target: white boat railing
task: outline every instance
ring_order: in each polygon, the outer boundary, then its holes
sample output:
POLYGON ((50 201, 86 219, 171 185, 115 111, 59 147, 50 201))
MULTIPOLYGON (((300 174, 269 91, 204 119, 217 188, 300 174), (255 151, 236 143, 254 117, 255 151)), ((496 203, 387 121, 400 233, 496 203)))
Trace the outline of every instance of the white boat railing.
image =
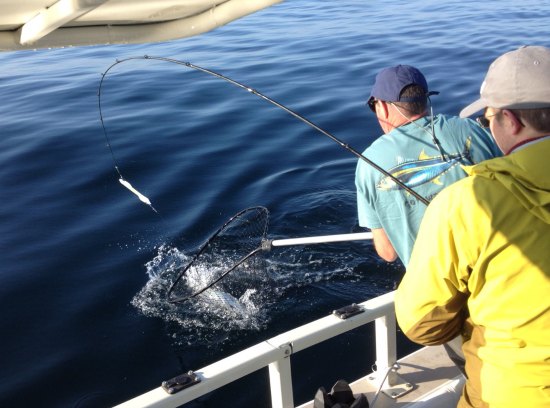
MULTIPOLYGON (((118 405, 119 408, 138 407, 164 408, 180 406, 258 370, 268 367, 269 373, 272 408, 294 408, 291 368, 291 356, 300 351, 374 321, 376 336, 376 359, 377 373, 389 373, 396 360, 396 324, 394 308, 394 291, 358 304, 365 310, 344 320, 332 314, 289 331, 262 342, 198 370, 194 372, 201 381, 174 394, 170 394, 160 387, 118 405)), ((388 381, 387 376, 379 375, 378 382, 388 381)))

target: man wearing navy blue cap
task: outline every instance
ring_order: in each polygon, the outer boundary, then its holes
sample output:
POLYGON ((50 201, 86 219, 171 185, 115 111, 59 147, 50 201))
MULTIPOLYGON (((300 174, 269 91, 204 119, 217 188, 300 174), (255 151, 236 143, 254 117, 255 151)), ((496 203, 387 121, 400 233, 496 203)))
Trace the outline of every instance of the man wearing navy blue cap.
MULTIPOLYGON (((438 92, 430 92, 424 75, 416 68, 405 64, 387 68, 378 73, 367 104, 376 115, 384 134, 375 141, 364 151, 363 155, 380 166, 402 183, 429 201, 446 186, 466 176, 460 165, 471 165, 501 154, 490 134, 472 120, 442 115, 428 115, 428 98, 438 92)), ((357 200, 359 225, 372 229, 374 244, 377 252, 384 260, 392 262, 398 258, 407 266, 426 205, 404 189, 392 178, 379 172, 360 159, 356 171, 357 200)))

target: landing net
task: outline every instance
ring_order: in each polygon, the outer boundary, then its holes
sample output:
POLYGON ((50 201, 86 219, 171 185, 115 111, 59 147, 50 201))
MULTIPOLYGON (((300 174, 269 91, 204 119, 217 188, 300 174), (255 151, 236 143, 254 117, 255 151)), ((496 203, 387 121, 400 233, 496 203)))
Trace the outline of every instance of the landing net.
POLYGON ((239 307, 238 300, 251 288, 258 287, 258 283, 265 283, 269 279, 261 249, 266 237, 270 212, 264 207, 252 207, 244 210, 231 217, 222 227, 218 229, 199 250, 188 265, 181 270, 168 291, 168 301, 175 303, 182 302, 199 295, 206 299, 222 299, 224 303, 231 303, 235 307, 239 307))

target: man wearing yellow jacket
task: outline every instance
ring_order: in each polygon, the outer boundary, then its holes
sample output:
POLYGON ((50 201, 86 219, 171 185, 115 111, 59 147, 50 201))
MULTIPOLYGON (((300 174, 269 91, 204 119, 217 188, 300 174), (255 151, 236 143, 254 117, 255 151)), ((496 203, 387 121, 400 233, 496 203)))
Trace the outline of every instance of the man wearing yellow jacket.
POLYGON ((404 333, 412 340, 425 345, 441 344, 461 333, 466 361, 467 381, 458 407, 537 408, 550 408, 550 48, 529 45, 503 55, 493 62, 481 87, 480 98, 460 112, 463 118, 484 109, 478 121, 481 125, 489 127, 504 156, 466 168, 469 176, 442 191, 427 208, 407 271, 396 293, 395 305, 398 322, 404 333))

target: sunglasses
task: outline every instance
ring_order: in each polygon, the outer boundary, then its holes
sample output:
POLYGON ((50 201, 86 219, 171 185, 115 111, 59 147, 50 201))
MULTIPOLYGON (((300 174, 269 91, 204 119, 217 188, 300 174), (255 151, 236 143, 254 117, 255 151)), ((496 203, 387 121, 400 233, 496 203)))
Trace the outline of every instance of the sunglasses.
MULTIPOLYGON (((475 117, 476 121, 481 127, 485 128, 489 128, 490 126, 490 120, 489 118, 496 116, 499 112, 496 113, 488 116, 482 115, 475 117)), ((516 113, 511 110, 509 110, 518 122, 522 127, 525 127, 524 123, 521 120, 517 113, 516 113)))
POLYGON ((499 113, 495 113, 495 114, 489 116, 485 116, 485 114, 478 116, 475 119, 478 124, 482 127, 485 128, 489 128, 490 126, 490 119, 488 119, 495 116, 499 113))
POLYGON ((376 113, 376 111, 375 106, 378 101, 379 100, 374 99, 374 97, 372 97, 367 101, 367 105, 372 112, 376 113))

